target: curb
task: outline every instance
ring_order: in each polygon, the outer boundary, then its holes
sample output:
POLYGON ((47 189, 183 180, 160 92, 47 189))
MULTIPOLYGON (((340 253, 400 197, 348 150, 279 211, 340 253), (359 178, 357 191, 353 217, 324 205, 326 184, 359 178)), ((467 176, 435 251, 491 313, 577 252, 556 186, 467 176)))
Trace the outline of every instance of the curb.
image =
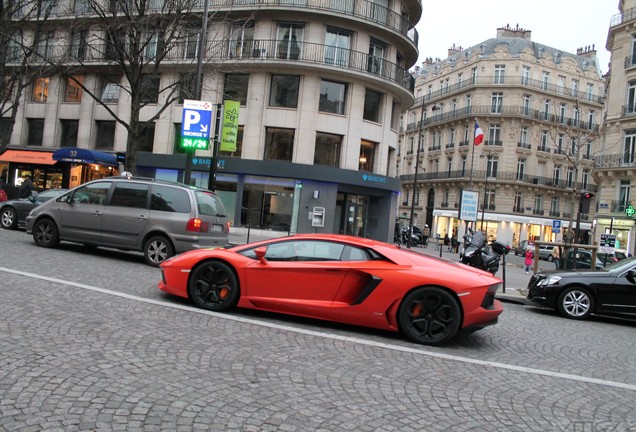
POLYGON ((503 302, 525 305, 528 305, 532 303, 525 297, 525 290, 517 288, 507 288, 505 293, 501 292, 495 293, 495 298, 503 302))

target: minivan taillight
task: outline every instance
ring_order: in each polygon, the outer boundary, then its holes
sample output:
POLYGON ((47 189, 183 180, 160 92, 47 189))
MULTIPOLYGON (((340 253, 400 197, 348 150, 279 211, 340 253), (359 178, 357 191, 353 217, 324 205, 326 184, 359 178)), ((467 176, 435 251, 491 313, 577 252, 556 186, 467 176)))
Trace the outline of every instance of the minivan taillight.
POLYGON ((203 222, 201 219, 197 218, 191 218, 188 222, 187 224, 186 231, 195 232, 208 232, 209 230, 209 223, 207 222, 203 222))

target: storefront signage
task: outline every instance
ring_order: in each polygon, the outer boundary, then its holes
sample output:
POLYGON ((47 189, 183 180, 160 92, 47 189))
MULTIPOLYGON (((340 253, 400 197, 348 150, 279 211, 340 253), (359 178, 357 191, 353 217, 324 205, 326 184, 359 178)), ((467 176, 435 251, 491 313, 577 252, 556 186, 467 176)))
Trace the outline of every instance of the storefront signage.
POLYGON ((462 201, 460 213, 460 219, 466 221, 477 221, 477 216, 478 208, 479 194, 478 192, 468 191, 462 191, 462 201))
POLYGON ((632 217, 636 212, 636 211, 632 205, 629 205, 625 210, 625 212, 628 217, 632 217))
POLYGON ((367 174, 363 174, 362 178, 364 182, 383 183, 387 183, 387 178, 385 177, 375 175, 367 174))
POLYGON ((180 146, 183 149, 199 149, 204 150, 209 148, 210 135, 212 111, 212 102, 193 100, 184 100, 182 119, 181 139, 180 146))
POLYGON ((220 151, 234 152, 236 151, 236 147, 238 132, 238 125, 240 102, 227 100, 224 102, 224 106, 221 138, 220 147, 220 151))
POLYGON ((619 219, 615 218, 612 222, 612 220, 608 218, 599 218, 598 220, 598 224, 600 225, 607 226, 611 225, 615 227, 625 227, 630 228, 634 226, 636 222, 632 219, 619 219))

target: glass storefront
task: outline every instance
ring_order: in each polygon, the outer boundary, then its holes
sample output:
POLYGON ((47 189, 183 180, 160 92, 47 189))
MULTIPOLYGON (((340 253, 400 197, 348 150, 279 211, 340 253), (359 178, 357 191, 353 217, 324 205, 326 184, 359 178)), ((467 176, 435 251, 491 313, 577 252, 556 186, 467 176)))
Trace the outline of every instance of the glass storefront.
POLYGON ((294 207, 294 193, 297 182, 293 179, 252 176, 245 176, 241 207, 241 215, 240 222, 241 226, 245 226, 277 231, 290 231, 294 207))

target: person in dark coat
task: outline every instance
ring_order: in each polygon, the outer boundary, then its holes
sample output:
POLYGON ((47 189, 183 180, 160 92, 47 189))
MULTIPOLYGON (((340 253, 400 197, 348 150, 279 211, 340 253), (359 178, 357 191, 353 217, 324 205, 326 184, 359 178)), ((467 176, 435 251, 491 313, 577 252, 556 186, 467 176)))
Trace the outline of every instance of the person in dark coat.
POLYGON ((23 181, 19 189, 19 197, 22 198, 27 198, 31 196, 33 191, 35 190, 33 182, 30 176, 28 175, 26 176, 25 176, 23 181))

